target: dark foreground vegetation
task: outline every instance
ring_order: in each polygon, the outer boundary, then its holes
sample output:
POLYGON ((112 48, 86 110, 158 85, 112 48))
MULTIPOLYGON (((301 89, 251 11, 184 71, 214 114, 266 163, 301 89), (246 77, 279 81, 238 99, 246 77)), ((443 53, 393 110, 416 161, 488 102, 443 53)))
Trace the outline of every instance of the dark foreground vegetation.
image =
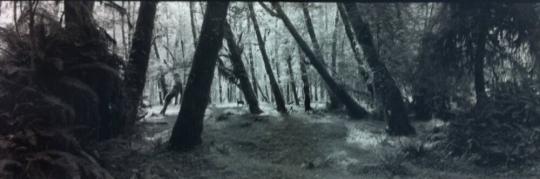
POLYGON ((257 178, 315 178, 400 177, 423 178, 505 177, 532 178, 539 175, 540 135, 540 14, 538 3, 296 3, 261 2, 51 1, 0 2, 0 178, 257 178))

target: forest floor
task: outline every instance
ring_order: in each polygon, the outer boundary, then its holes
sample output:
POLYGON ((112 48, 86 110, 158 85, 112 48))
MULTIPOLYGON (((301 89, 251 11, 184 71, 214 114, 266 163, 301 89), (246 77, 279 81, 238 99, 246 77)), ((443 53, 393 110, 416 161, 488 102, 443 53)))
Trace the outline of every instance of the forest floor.
POLYGON ((247 114, 247 106, 226 105, 212 105, 207 109, 203 134, 203 144, 189 152, 175 152, 167 151, 164 145, 169 136, 179 108, 175 105, 169 109, 166 116, 156 114, 160 106, 151 108, 146 118, 138 124, 135 135, 110 140, 99 145, 96 149, 105 167, 117 178, 143 179, 152 178, 535 178, 540 175, 540 165, 536 164, 518 169, 496 168, 483 168, 475 166, 464 159, 445 157, 434 151, 422 151, 419 156, 411 157, 404 154, 403 150, 418 145, 428 146, 431 144, 423 142, 432 129, 446 124, 442 121, 434 120, 427 122, 413 122, 419 133, 413 137, 389 137, 384 132, 384 121, 368 120, 350 120, 346 115, 314 111, 309 113, 293 109, 289 115, 280 115, 267 104, 263 104, 264 113, 260 115, 247 114))

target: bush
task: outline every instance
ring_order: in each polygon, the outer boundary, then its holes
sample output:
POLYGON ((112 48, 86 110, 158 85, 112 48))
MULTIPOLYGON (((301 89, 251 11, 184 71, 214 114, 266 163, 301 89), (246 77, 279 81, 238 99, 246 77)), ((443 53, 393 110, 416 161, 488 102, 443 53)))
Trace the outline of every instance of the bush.
POLYGON ((122 114, 121 81, 119 70, 121 66, 121 59, 108 51, 112 41, 107 40, 105 31, 91 24, 85 28, 67 30, 44 10, 31 8, 19 16, 17 28, 0 29, 0 33, 2 53, 0 57, 0 114, 0 178, 113 178, 97 162, 93 156, 89 155, 78 141, 88 142, 111 137, 122 123, 119 119, 122 114), (90 35, 92 40, 81 40, 79 34, 90 35))
POLYGON ((537 128, 540 124, 540 97, 538 91, 533 86, 508 83, 501 85, 493 91, 488 103, 467 114, 461 116, 449 126, 447 142, 449 149, 453 154, 469 156, 476 164, 483 165, 502 165, 521 164, 532 157, 539 153, 538 146, 540 143, 540 130, 537 128))

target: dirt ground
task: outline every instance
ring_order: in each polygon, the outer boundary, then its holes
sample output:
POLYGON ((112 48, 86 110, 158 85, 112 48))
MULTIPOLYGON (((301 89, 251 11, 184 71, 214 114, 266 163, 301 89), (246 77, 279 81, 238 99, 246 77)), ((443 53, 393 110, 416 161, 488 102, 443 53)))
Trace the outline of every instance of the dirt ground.
POLYGON ((433 128, 445 124, 440 121, 414 122, 419 134, 413 137, 389 137, 384 132, 384 122, 369 119, 353 120, 344 115, 318 112, 308 113, 293 110, 290 115, 280 115, 268 106, 263 107, 266 112, 257 116, 248 114, 245 106, 223 105, 209 107, 206 114, 203 143, 192 151, 183 153, 167 151, 164 143, 168 138, 176 117, 177 108, 171 108, 165 117, 153 114, 159 107, 151 109, 147 119, 138 125, 136 135, 114 139, 103 143, 96 147, 96 151, 102 159, 102 163, 116 178, 143 179, 154 178, 158 179, 173 178, 321 178, 537 178, 540 174, 540 165, 534 165, 516 169, 494 168, 482 168, 474 166, 464 159, 445 157, 441 157, 440 152, 427 150, 414 157, 404 154, 403 150, 412 146, 422 145, 429 149, 429 144, 421 142, 433 128))

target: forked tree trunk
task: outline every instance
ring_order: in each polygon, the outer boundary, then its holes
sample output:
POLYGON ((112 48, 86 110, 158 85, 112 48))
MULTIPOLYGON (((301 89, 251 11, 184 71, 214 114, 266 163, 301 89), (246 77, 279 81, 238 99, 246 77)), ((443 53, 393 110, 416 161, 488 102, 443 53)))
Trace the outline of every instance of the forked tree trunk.
POLYGON ((298 48, 299 54, 300 67, 301 75, 301 79, 303 83, 304 104, 304 107, 305 111, 309 111, 312 110, 311 104, 310 85, 307 72, 305 58, 301 48, 298 48))
POLYGON ((289 73, 290 85, 295 102, 296 105, 299 105, 299 101, 298 94, 296 90, 296 81, 295 83, 292 67, 292 58, 290 54, 287 59, 288 73, 289 73))
POLYGON ((390 75, 385 65, 380 61, 379 56, 373 42, 373 38, 370 31, 369 26, 362 18, 359 10, 355 3, 347 3, 345 6, 346 12, 349 16, 357 39, 362 48, 369 66, 373 72, 373 84, 377 94, 384 94, 379 96, 382 100, 382 104, 384 108, 384 112, 388 118, 387 120, 388 124, 387 132, 391 135, 409 135, 415 133, 415 129, 410 125, 406 109, 402 97, 401 93, 394 80, 390 75))
POLYGON ((194 55, 191 69, 187 83, 180 111, 173 129, 169 143, 171 149, 182 150, 191 148, 201 143, 201 136, 203 128, 203 121, 204 113, 208 104, 210 96, 210 90, 219 50, 222 48, 224 25, 226 21, 227 10, 229 2, 212 2, 207 3, 207 12, 204 16, 201 32, 198 44, 194 55))
POLYGON ((234 74, 240 80, 239 86, 242 91, 247 102, 251 113, 258 114, 264 112, 260 108, 252 86, 250 82, 241 57, 242 50, 237 46, 236 41, 232 32, 230 25, 226 23, 225 28, 224 36, 227 42, 229 48, 230 54, 230 58, 232 65, 234 74))
POLYGON ((131 123, 137 119, 138 105, 140 104, 146 79, 146 73, 149 62, 149 58, 152 42, 153 33, 157 2, 153 1, 145 1, 141 3, 134 36, 133 42, 131 47, 130 58, 125 70, 124 79, 126 94, 129 98, 127 102, 126 118, 124 121, 131 123))
MULTIPOLYGON (((302 10, 303 10, 303 14, 305 19, 308 32, 309 35, 313 45, 315 54, 321 62, 325 67, 327 66, 325 63, 324 57, 322 54, 322 48, 321 48, 316 36, 312 22, 309 11, 307 8, 307 3, 303 3, 302 10)), ((332 90, 331 90, 325 85, 326 90, 328 94, 330 101, 330 105, 329 103, 328 109, 338 109, 344 105, 340 103, 340 102, 336 95, 332 93, 332 90)), ((321 97, 322 99, 322 94, 321 97)))
POLYGON ((264 41, 261 34, 255 14, 252 3, 249 3, 250 17, 253 23, 257 38, 258 42, 259 49, 260 49, 265 68, 267 74, 270 82, 272 93, 273 93, 277 108, 278 111, 282 113, 287 113, 287 110, 285 106, 285 102, 283 96, 276 80, 273 74, 269 58, 267 54, 264 41))
POLYGON ((283 21, 288 30, 306 55, 315 69, 316 69, 326 84, 338 98, 346 107, 348 113, 350 117, 355 118, 361 118, 366 116, 369 113, 363 108, 341 87, 337 83, 331 76, 326 69, 323 64, 320 60, 310 48, 300 35, 290 20, 283 11, 278 3, 271 3, 276 8, 278 17, 283 21))

